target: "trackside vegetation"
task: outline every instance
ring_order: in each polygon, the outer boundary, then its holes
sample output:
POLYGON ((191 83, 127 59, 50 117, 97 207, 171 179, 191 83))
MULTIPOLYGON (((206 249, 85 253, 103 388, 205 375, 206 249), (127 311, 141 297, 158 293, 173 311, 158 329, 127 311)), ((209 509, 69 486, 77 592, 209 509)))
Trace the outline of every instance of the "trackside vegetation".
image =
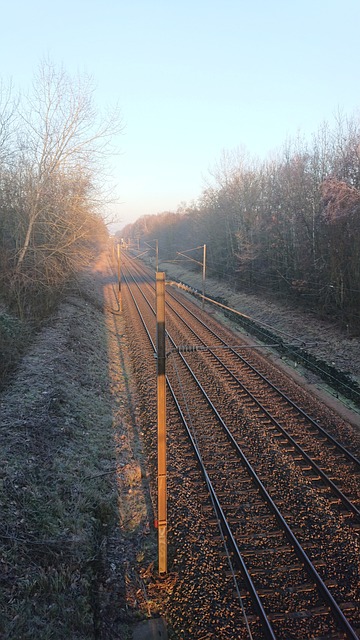
MULTIPOLYGON (((177 211, 142 217, 122 231, 123 238, 154 246, 154 237, 158 240, 159 255, 162 260, 180 259, 177 253, 207 244, 207 269, 209 274, 232 285, 236 290, 291 299, 320 315, 333 318, 354 335, 358 335, 360 324, 360 122, 359 116, 348 118, 338 115, 332 128, 325 122, 309 143, 300 137, 286 143, 281 150, 263 162, 252 159, 244 152, 225 153, 213 172, 211 183, 194 204, 181 206, 177 211)), ((197 253, 188 254, 201 262, 201 248, 197 253)))
POLYGON ((2 436, 0 483, 0 501, 2 508, 0 532, 1 565, 0 616, 0 636, 8 639, 63 638, 81 639, 98 637, 100 609, 99 601, 104 571, 104 554, 108 537, 117 517, 117 495, 114 474, 114 445, 112 437, 112 415, 107 380, 106 339, 101 312, 80 301, 78 305, 69 301, 62 305, 59 318, 39 334, 28 351, 19 373, 11 385, 3 392, 0 425, 2 436), (92 328, 91 335, 83 331, 83 321, 92 328), (86 354, 86 374, 82 372, 84 354, 86 354))
POLYGON ((102 215, 108 197, 103 186, 107 160, 112 151, 114 135, 122 129, 116 111, 103 118, 95 108, 92 78, 84 76, 70 77, 63 68, 57 69, 49 60, 44 60, 39 66, 30 91, 19 96, 14 94, 12 87, 0 82, 0 359, 3 364, 0 370, 0 384, 4 381, 22 351, 30 330, 39 325, 56 306, 69 281, 97 254, 107 237, 107 230, 102 215))

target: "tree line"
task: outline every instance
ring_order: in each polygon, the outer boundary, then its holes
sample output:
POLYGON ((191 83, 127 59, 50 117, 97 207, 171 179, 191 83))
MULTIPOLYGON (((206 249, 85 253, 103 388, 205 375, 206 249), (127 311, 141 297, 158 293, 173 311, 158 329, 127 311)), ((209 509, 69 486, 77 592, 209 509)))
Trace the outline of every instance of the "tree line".
POLYGON ((113 113, 103 118, 95 108, 93 83, 90 77, 84 75, 72 77, 63 68, 57 69, 49 60, 40 63, 31 88, 26 94, 15 95, 11 85, 0 84, 0 296, 5 306, 23 319, 37 319, 47 313, 70 278, 87 264, 99 245, 108 235, 101 213, 106 195, 101 187, 102 175, 114 136, 121 128, 119 117, 113 113))
POLYGON ((212 173, 212 181, 196 202, 172 212, 144 216, 122 230, 122 236, 150 243, 158 238, 159 254, 162 260, 173 260, 179 252, 207 244, 207 273, 229 283, 237 289, 260 294, 266 293, 296 300, 320 314, 330 315, 354 330, 360 328, 360 123, 358 118, 338 115, 332 128, 325 122, 312 137, 310 142, 301 137, 287 141, 276 154, 262 162, 254 161, 243 151, 225 152, 212 173))

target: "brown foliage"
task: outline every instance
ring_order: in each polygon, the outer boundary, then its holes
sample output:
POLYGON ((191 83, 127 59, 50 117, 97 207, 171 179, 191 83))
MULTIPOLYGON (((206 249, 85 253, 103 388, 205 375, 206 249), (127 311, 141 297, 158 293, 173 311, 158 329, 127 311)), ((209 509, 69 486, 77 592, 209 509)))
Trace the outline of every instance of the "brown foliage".
POLYGON ((323 218, 329 223, 335 223, 341 220, 348 220, 360 212, 360 191, 343 181, 338 180, 334 178, 329 178, 320 185, 323 207, 323 218))

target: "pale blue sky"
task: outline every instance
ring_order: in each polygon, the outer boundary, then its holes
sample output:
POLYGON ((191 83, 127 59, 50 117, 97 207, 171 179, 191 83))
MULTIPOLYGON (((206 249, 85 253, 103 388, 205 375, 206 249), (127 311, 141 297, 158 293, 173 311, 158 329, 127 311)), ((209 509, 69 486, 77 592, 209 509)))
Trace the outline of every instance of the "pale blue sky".
POLYGON ((220 158, 222 151, 244 146, 252 156, 266 157, 300 130, 309 139, 325 119, 331 123, 338 108, 351 117, 360 110, 360 0, 148 0, 45 0, 15 0, 2 3, 0 53, 2 78, 12 77, 15 86, 26 88, 42 58, 47 57, 70 72, 85 71, 93 76, 97 86, 96 97, 100 106, 119 103, 125 128, 119 140, 122 154, 114 160, 114 176, 120 201, 115 213, 123 225, 142 215, 176 209, 181 201, 190 202, 200 197, 210 170, 220 158))

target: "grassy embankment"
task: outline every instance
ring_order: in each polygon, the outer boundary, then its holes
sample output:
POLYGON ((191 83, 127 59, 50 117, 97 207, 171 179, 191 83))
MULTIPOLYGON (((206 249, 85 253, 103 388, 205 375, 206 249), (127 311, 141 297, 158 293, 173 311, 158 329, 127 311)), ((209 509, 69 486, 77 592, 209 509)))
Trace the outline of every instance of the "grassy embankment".
MULTIPOLYGON (((0 531, 1 584, 0 599, 0 636, 9 640, 40 639, 75 640, 101 637, 101 610, 106 602, 105 590, 107 545, 111 535, 118 527, 118 493, 116 473, 116 447, 114 441, 113 402, 109 385, 107 331, 103 312, 80 297, 72 296, 64 303, 37 336, 23 358, 9 385, 2 391, 0 424, 2 445, 0 452, 0 501, 2 508, 0 531)), ((7 345, 9 352, 16 346, 18 355, 22 354, 26 341, 21 326, 9 316, 2 316, 2 325, 11 339, 7 345)))

